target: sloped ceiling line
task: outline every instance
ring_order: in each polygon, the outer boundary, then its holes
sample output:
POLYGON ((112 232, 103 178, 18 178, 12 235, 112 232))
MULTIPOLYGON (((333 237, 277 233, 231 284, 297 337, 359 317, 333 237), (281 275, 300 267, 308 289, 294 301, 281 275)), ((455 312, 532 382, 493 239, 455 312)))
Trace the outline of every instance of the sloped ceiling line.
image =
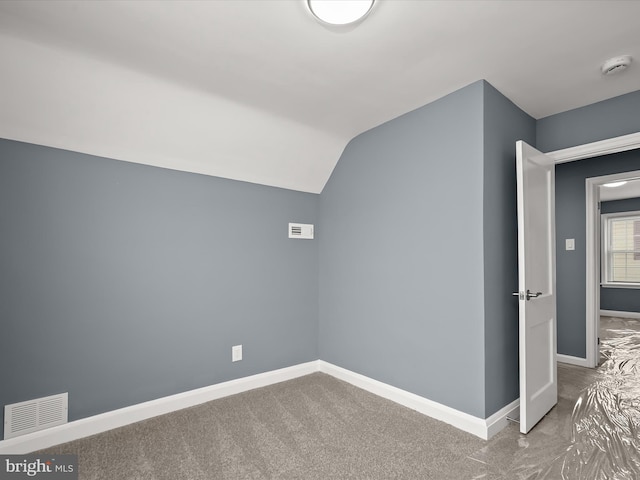
POLYGON ((343 31, 322 27, 306 10, 304 0, 133 1, 91 2, 72 0, 6 0, 0 3, 0 60, 3 66, 0 94, 0 136, 124 160, 315 193, 321 192, 348 141, 358 134, 483 78, 533 117, 540 118, 636 90, 640 84, 640 55, 636 19, 640 17, 640 2, 575 0, 506 2, 497 0, 449 1, 379 0, 365 22, 343 31), (603 77, 599 69, 602 60, 625 53, 636 59, 622 76, 603 77))

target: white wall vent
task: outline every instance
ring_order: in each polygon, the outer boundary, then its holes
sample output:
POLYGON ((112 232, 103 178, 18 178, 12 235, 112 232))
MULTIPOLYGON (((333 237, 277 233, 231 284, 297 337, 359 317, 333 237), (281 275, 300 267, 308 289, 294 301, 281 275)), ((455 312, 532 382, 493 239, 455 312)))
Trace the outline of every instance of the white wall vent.
POLYGON ((314 239, 314 224, 289 223, 289 238, 310 239, 314 239))
POLYGON ((4 415, 4 440, 41 430, 58 425, 64 424, 68 422, 68 393, 60 394, 8 405, 5 406, 4 415))

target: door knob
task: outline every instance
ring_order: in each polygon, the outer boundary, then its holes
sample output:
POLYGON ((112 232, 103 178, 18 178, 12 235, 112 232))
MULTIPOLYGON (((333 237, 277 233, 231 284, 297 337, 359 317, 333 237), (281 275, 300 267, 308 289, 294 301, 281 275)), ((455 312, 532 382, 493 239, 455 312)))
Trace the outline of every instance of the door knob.
POLYGON ((532 298, 536 298, 541 295, 542 295, 542 292, 532 293, 531 293, 529 289, 528 289, 526 293, 526 300, 530 300, 532 298))
POLYGON ((530 293, 532 292, 528 289, 526 293, 527 294, 521 294, 521 292, 513 292, 512 294, 513 296, 517 296, 521 299, 525 299, 525 297, 527 301, 531 299, 532 298, 536 298, 541 295, 542 295, 542 292, 530 293))

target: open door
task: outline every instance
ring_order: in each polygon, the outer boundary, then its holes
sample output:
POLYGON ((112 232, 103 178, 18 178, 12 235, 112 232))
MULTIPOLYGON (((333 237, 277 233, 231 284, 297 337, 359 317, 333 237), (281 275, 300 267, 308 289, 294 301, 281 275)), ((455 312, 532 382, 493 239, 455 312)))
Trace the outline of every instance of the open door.
POLYGON ((528 433, 557 402, 556 333, 555 239, 555 169, 553 161, 522 141, 517 141, 516 148, 518 230, 518 250, 519 292, 515 293, 519 298, 519 361, 520 383, 520 433, 528 433))

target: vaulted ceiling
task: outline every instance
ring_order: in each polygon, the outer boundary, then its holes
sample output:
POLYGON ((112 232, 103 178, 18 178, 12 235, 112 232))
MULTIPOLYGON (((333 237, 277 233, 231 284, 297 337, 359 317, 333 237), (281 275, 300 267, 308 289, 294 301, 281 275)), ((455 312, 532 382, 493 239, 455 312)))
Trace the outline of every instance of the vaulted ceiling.
POLYGON ((640 1, 483 1, 378 0, 366 21, 348 28, 328 28, 310 16, 304 0, 124 1, 5 1, 0 2, 0 137, 68 149, 128 161, 316 193, 320 193, 348 141, 360 133, 482 78, 487 80, 531 116, 539 118, 640 89, 640 1), (598 67, 609 57, 630 54, 636 59, 624 74, 603 77, 598 67))

